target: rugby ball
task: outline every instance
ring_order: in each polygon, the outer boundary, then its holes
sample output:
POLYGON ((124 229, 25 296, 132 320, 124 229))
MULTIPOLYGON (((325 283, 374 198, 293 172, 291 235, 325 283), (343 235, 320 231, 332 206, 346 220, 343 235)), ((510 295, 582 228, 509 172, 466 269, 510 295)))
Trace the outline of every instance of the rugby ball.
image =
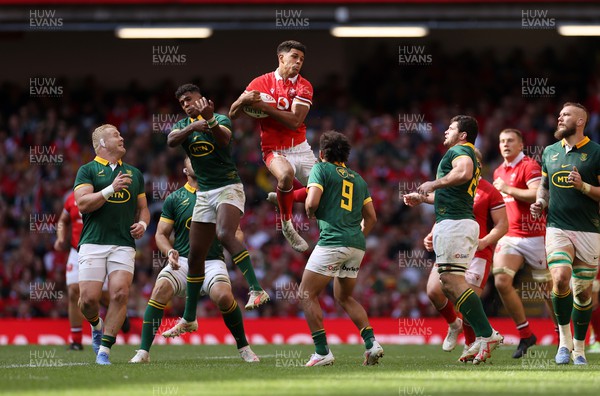
MULTIPOLYGON (((244 113, 251 117, 259 119, 269 117, 266 113, 261 110, 256 109, 250 106, 244 106, 243 109, 244 113)), ((275 107, 276 103, 275 99, 271 95, 264 93, 260 93, 261 100, 266 103, 274 107, 275 107)))

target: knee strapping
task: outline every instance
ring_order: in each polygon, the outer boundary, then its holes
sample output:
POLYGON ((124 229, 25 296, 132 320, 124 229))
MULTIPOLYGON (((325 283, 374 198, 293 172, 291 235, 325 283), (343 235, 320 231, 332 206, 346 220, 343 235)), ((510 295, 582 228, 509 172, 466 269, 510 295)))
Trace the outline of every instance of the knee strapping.
POLYGON ((592 279, 588 280, 581 279, 577 278, 572 278, 573 294, 574 301, 577 305, 582 306, 588 306, 591 302, 591 297, 589 297, 584 301, 582 301, 580 296, 589 288, 593 281, 592 279))
POLYGON ((547 269, 543 269, 535 270, 536 269, 532 270, 532 277, 535 282, 542 283, 548 282, 552 280, 551 272, 547 269))
POLYGON ((466 271, 466 264, 438 264, 438 273, 441 274, 447 273, 451 273, 455 275, 460 275, 464 276, 464 275, 466 271))
POLYGON ((549 267, 554 266, 572 266, 573 260, 573 259, 568 253, 560 251, 556 252, 554 252, 549 254, 547 257, 547 262, 549 267))
POLYGON ((231 283, 229 278, 228 277, 228 276, 220 274, 221 275, 216 275, 214 278, 213 283, 222 282, 229 284, 231 283))
POLYGON ((221 282, 225 283, 230 285, 231 284, 230 280, 227 276, 220 274, 214 277, 212 281, 208 286, 208 293, 209 295, 212 288, 216 283, 221 282))
POLYGON ((505 274, 511 277, 512 278, 514 278, 516 274, 516 271, 513 270, 505 267, 494 267, 492 270, 492 274, 494 275, 501 274, 505 274))

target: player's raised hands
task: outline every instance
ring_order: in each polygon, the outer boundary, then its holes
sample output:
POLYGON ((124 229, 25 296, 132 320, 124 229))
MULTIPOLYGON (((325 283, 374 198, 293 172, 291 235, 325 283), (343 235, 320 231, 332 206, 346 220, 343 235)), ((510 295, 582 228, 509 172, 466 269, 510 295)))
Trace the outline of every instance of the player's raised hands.
POLYGON ((129 186, 132 182, 132 176, 128 174, 123 174, 120 170, 117 176, 113 181, 112 185, 115 192, 121 191, 122 190, 129 186))
POLYGON ((206 120, 210 120, 213 116, 215 107, 213 102, 205 97, 203 97, 196 101, 195 101, 194 105, 198 110, 199 111, 201 116, 206 120))

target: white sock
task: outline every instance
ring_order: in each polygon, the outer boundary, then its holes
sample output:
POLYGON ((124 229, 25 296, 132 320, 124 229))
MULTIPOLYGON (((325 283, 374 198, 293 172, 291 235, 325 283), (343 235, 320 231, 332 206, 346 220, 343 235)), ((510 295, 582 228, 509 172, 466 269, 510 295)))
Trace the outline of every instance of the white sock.
POLYGON ((573 339, 574 348, 573 351, 579 354, 584 354, 585 348, 585 340, 581 340, 573 339))
POLYGON ((110 353, 111 349, 105 346, 100 346, 98 353, 100 354, 101 353, 107 353, 105 354, 110 355, 110 353))
POLYGON ((560 347, 565 346, 570 349, 572 350, 573 343, 573 339, 570 326, 570 322, 569 324, 563 325, 559 325, 559 345, 560 347))

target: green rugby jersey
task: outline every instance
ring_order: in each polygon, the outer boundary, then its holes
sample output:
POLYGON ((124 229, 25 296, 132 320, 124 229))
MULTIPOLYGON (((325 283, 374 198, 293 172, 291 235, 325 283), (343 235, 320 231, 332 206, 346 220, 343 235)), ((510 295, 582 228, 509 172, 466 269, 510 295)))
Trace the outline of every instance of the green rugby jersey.
POLYGON ((598 177, 600 173, 600 146, 586 137, 567 153, 564 139, 544 149, 542 160, 542 175, 548 179, 549 191, 549 204, 547 222, 546 226, 575 231, 600 233, 600 219, 598 203, 573 187, 568 181, 568 176, 575 166, 579 172, 583 181, 593 186, 599 186, 598 177))
MULTIPOLYGON (((199 132, 195 131, 189 135, 182 145, 191 162, 198 181, 199 188, 203 191, 207 191, 232 184, 241 183, 238 173, 231 154, 231 141, 226 148, 219 148, 216 143, 212 132, 199 132)), ((189 117, 181 120, 174 125, 172 131, 180 130, 186 127, 194 121, 203 120, 200 115, 196 120, 189 117)), ((231 122, 229 118, 221 114, 213 113, 216 119, 222 127, 232 130, 231 122)))
POLYGON ((463 219, 475 219, 473 212, 473 205, 474 195, 478 184, 481 171, 475 156, 474 147, 471 143, 466 143, 451 147, 443 157, 438 166, 436 179, 439 179, 447 175, 453 168, 452 164, 455 159, 463 156, 467 156, 472 159, 474 166, 472 179, 466 183, 436 190, 434 200, 434 205, 436 216, 436 223, 448 219, 456 220, 463 219))
POLYGON ((361 230, 362 210, 364 205, 372 201, 365 181, 358 173, 348 168, 343 164, 339 165, 327 162, 321 162, 314 165, 310 173, 307 187, 316 187, 323 191, 319 206, 315 214, 318 221, 320 231, 319 246, 342 247, 351 247, 363 250, 366 249, 364 236, 361 230))
POLYGON ((111 184, 119 173, 132 175, 132 182, 127 188, 115 193, 98 209, 90 213, 82 214, 83 226, 79 247, 84 244, 114 245, 135 247, 135 241, 130 232, 130 227, 134 224, 138 198, 145 196, 143 176, 138 169, 128 164, 119 161, 115 169, 111 169, 108 161, 100 157, 96 156, 94 160, 79 168, 74 185, 74 190, 89 185, 93 186, 93 192, 98 192, 111 184))
MULTIPOLYGON (((192 187, 188 182, 183 187, 170 194, 166 199, 163 205, 160 221, 172 224, 175 234, 175 238, 173 248, 176 249, 181 257, 188 257, 189 253, 189 232, 191 224, 193 211, 196 200, 196 189, 192 187)), ((207 254, 206 260, 220 260, 224 261, 223 248, 216 237, 207 254)))

